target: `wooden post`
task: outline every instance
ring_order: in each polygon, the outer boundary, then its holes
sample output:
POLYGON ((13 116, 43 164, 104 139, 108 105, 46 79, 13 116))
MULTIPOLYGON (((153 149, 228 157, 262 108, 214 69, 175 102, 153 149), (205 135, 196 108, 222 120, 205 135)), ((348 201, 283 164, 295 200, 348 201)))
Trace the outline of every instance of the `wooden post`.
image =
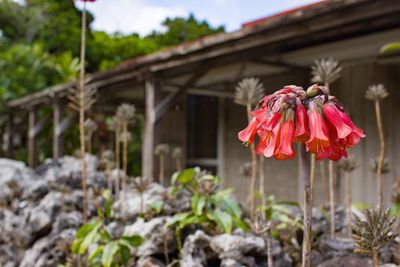
POLYGON ((145 80, 145 124, 143 140, 142 155, 142 169, 143 177, 151 179, 153 178, 154 162, 154 150, 155 142, 154 144, 155 130, 155 124, 156 122, 155 117, 155 113, 156 95, 158 92, 158 86, 154 78, 151 77, 145 80))
POLYGON ((33 108, 29 110, 28 117, 28 145, 28 162, 30 167, 33 168, 35 167, 37 162, 36 151, 36 133, 35 128, 37 121, 37 113, 36 109, 33 108))
POLYGON ((64 110, 62 105, 61 104, 58 99, 56 99, 53 104, 53 159, 56 160, 61 156, 62 152, 62 137, 61 139, 62 133, 62 129, 61 124, 64 110))
POLYGON ((14 156, 14 146, 13 141, 14 121, 14 117, 11 111, 8 116, 7 127, 6 131, 7 133, 7 140, 6 138, 7 146, 7 151, 6 151, 8 159, 9 158, 13 158, 14 156))

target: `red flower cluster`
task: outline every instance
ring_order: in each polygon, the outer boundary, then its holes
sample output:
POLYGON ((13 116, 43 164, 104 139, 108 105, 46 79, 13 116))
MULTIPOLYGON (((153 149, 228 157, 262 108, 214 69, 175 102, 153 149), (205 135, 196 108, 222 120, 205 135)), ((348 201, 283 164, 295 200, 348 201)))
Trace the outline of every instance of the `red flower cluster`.
POLYGON ((256 148, 257 153, 266 157, 274 157, 279 160, 292 159, 296 156, 293 147, 294 142, 304 143, 309 152, 316 154, 316 159, 325 159, 338 160, 343 157, 347 157, 346 149, 352 147, 358 143, 361 137, 365 137, 363 131, 355 126, 341 105, 334 97, 330 96, 327 88, 322 86, 314 85, 305 92, 302 87, 292 86, 287 86, 271 95, 266 96, 252 113, 253 117, 248 126, 237 135, 242 142, 249 143, 253 143, 256 135, 259 137, 259 142, 256 148))

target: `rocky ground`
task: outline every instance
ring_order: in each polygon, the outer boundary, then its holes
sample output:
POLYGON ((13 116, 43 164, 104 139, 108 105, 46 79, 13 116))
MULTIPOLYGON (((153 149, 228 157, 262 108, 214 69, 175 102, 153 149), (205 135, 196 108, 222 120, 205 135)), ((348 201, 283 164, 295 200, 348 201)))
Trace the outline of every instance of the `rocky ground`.
MULTIPOLYGON (((81 188, 80 161, 73 157, 65 157, 57 161, 49 161, 35 170, 28 169, 23 163, 0 158, 0 267, 52 267, 65 262, 75 233, 82 223, 82 206, 83 194, 81 188)), ((174 233, 167 225, 175 213, 189 210, 190 195, 182 193, 174 199, 168 198, 168 189, 153 182, 144 193, 145 209, 150 204, 161 201, 165 203, 162 213, 143 219, 138 217, 140 210, 140 196, 131 190, 113 204, 114 220, 106 226, 113 237, 123 234, 139 234, 145 239, 144 244, 132 252, 138 260, 130 266, 143 267, 163 267, 179 259, 178 265, 185 267, 238 267, 245 266, 250 267, 267 266, 266 247, 264 239, 253 234, 236 231, 232 234, 221 234, 211 235, 197 228, 186 233, 180 258, 174 233)), ((328 224, 323 214, 315 210, 313 218, 316 238, 312 256, 313 266, 320 267, 367 267, 372 265, 370 259, 353 254, 353 241, 346 239, 333 240, 326 236, 328 224)), ((274 267, 298 267, 300 255, 301 231, 282 239, 273 241, 274 267)), ((96 212, 96 205, 103 203, 98 191, 108 186, 106 174, 97 170, 97 157, 88 156, 88 183, 91 190, 90 214, 94 216, 96 212)), ((398 244, 392 244, 381 251, 382 266, 389 267, 400 266, 398 260, 400 253, 398 244)), ((343 221, 343 211, 337 210, 338 222, 343 221)), ((342 227, 339 223, 338 230, 342 227)))

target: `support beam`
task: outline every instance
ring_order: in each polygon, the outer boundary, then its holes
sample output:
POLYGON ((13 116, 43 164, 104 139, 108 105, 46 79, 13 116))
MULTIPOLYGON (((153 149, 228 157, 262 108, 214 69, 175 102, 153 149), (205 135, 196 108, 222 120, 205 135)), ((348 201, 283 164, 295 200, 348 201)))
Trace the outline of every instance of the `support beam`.
POLYGON ((7 146, 6 149, 7 157, 9 158, 13 158, 14 156, 14 146, 13 141, 14 123, 14 117, 11 111, 8 116, 7 122, 6 135, 6 140, 3 140, 7 143, 6 146, 7 146))
POLYGON ((156 122, 155 117, 155 107, 157 94, 159 94, 159 84, 154 77, 146 78, 145 85, 145 124, 143 140, 142 153, 142 175, 146 178, 154 178, 153 169, 154 171, 154 163, 155 131, 156 122))
POLYGON ((53 104, 53 159, 56 160, 61 156, 62 152, 62 137, 61 139, 62 134, 61 127, 62 119, 64 111, 64 107, 63 106, 58 99, 56 99, 53 104))
POLYGON ((206 74, 211 67, 210 65, 206 65, 194 73, 185 83, 179 90, 170 94, 159 103, 155 108, 155 109, 152 120, 156 122, 166 113, 166 111, 176 103, 180 96, 184 94, 187 90, 189 88, 195 85, 195 84, 200 78, 206 74))
POLYGON ((28 117, 29 128, 28 129, 28 163, 31 168, 32 168, 36 167, 37 161, 37 154, 36 147, 37 149, 36 138, 36 132, 37 114, 37 110, 33 108, 29 110, 28 117))

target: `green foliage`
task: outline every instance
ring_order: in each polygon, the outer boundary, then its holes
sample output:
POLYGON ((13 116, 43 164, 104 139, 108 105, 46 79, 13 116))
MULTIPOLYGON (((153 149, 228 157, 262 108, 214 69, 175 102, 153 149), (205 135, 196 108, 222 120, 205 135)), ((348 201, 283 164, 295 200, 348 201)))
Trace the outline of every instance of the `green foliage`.
POLYGON ((87 255, 87 259, 89 266, 102 266, 106 267, 117 266, 127 264, 131 257, 130 249, 139 247, 143 242, 143 238, 137 235, 129 236, 123 236, 116 239, 112 239, 106 230, 102 221, 98 221, 94 220, 82 226, 77 233, 71 249, 73 254, 82 255, 87 255), (95 248, 90 251, 87 249, 94 244, 95 248))
POLYGON ((175 173, 172 178, 172 183, 175 187, 174 192, 181 190, 187 190, 193 193, 191 200, 191 210, 188 212, 176 214, 169 226, 174 228, 180 249, 181 247, 181 233, 186 228, 194 225, 201 226, 207 231, 214 233, 218 232, 231 233, 236 227, 248 231, 249 227, 242 217, 243 213, 238 203, 230 196, 232 191, 231 189, 216 191, 219 184, 219 178, 203 172, 199 168, 185 169, 179 173, 175 173))
POLYGON ((391 233, 391 228, 394 223, 396 218, 390 216, 390 210, 384 211, 381 209, 370 208, 365 211, 365 220, 361 220, 358 216, 354 216, 355 220, 352 228, 353 230, 353 234, 352 236, 355 241, 355 253, 372 256, 378 254, 380 249, 387 244, 393 240, 396 236, 391 233))
POLYGON ((400 52, 400 42, 393 42, 395 43, 391 43, 387 44, 381 48, 380 53, 384 54, 389 53, 393 53, 400 52))
POLYGON ((78 70, 78 61, 74 59, 70 53, 66 53, 55 56, 51 55, 43 50, 43 46, 37 43, 32 45, 17 44, 0 52, 0 95, 1 99, 6 100, 12 99, 23 95, 33 91, 37 91, 54 84, 68 81, 75 78, 78 70))
POLYGON ((270 223, 274 223, 275 227, 272 233, 275 237, 279 236, 279 230, 289 229, 293 228, 294 230, 302 228, 302 223, 300 218, 294 218, 290 210, 290 207, 300 209, 300 205, 296 202, 290 201, 277 201, 274 196, 270 196, 266 198, 266 203, 257 209, 262 212, 265 216, 265 220, 270 223))
POLYGON ((211 34, 220 32, 224 32, 224 27, 220 26, 216 28, 211 27, 211 25, 205 21, 201 21, 196 19, 193 14, 189 14, 188 18, 184 18, 180 17, 171 19, 172 18, 168 18, 161 24, 166 28, 166 32, 154 32, 147 37, 152 40, 160 47, 166 47, 176 45, 181 43, 187 41, 193 40, 211 34))

